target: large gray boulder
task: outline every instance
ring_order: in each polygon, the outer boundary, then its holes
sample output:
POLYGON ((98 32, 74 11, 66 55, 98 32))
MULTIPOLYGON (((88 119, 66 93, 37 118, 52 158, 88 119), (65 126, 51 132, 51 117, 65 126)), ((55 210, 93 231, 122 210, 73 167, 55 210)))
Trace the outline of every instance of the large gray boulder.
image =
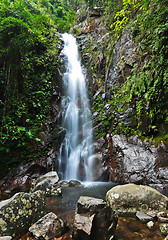
POLYGON ((104 200, 90 197, 87 197, 81 196, 78 201, 77 206, 74 223, 74 228, 73 239, 80 240, 87 240, 85 239, 92 240, 103 240, 112 239, 114 235, 117 222, 118 219, 116 215, 113 210, 106 206, 106 202, 104 200))
POLYGON ((58 172, 52 171, 40 177, 32 183, 31 190, 31 192, 36 192, 34 191, 40 190, 44 192, 45 196, 57 196, 61 194, 61 189, 59 183, 58 185, 59 178, 57 173, 58 172))
POLYGON ((107 203, 112 209, 116 211, 120 214, 136 213, 138 211, 146 212, 150 211, 154 211, 153 210, 157 212, 162 211, 167 212, 168 210, 168 198, 156 190, 151 187, 147 186, 131 184, 126 184, 124 185, 119 185, 114 187, 110 190, 107 192, 106 197, 107 203))
POLYGON ((18 239, 19 235, 23 234, 27 232, 29 227, 40 218, 45 215, 46 211, 46 207, 44 195, 41 191, 37 191, 34 193, 30 194, 21 192, 16 194, 11 198, 0 202, 0 236, 3 236, 8 235, 14 237, 14 239, 18 239))
MULTIPOLYGON (((168 149, 163 142, 157 147, 153 145, 146 141, 142 141, 137 135, 132 136, 127 138, 126 136, 122 135, 114 135, 112 138, 112 146, 113 144, 112 153, 112 160, 110 166, 111 166, 110 171, 110 177, 111 181, 116 182, 121 184, 130 183, 140 184, 144 185, 148 185, 154 187, 155 189, 163 191, 168 189, 168 161, 167 163, 168 155, 168 149)), ((107 162, 109 158, 108 156, 107 162)))
POLYGON ((52 171, 47 173, 46 174, 39 177, 34 183, 37 184, 42 181, 48 179, 46 180, 50 180, 52 184, 54 184, 58 182, 59 180, 59 179, 58 175, 56 171, 52 171))
POLYGON ((51 212, 49 213, 40 219, 34 224, 29 228, 29 231, 33 234, 36 239, 41 238, 47 240, 52 238, 61 236, 65 230, 65 226, 63 221, 57 217, 54 213, 51 212))

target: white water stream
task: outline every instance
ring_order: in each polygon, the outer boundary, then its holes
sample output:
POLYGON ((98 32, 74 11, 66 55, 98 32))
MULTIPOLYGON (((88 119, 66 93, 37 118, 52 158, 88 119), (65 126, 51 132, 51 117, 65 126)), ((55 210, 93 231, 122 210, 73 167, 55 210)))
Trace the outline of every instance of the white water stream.
POLYGON ((92 181, 92 163, 91 158, 89 158, 92 154, 92 128, 91 113, 89 108, 89 104, 86 87, 84 74, 83 74, 79 58, 77 45, 76 40, 72 35, 65 33, 63 36, 64 46, 63 53, 64 51, 66 71, 63 78, 65 92, 65 96, 62 100, 63 120, 62 125, 66 130, 65 138, 60 148, 59 159, 59 171, 62 175, 63 179, 76 179, 86 181, 92 181))

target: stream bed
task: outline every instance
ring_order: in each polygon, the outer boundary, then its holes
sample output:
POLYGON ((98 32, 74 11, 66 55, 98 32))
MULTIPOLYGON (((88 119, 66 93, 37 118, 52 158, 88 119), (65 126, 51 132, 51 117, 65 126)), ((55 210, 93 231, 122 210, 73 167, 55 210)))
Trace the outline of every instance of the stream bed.
MULTIPOLYGON (((62 187, 62 196, 58 197, 49 197, 46 199, 47 207, 48 212, 53 212, 60 218, 68 225, 70 229, 73 227, 74 216, 77 202, 80 196, 88 196, 97 198, 101 198, 105 200, 106 192, 117 184, 109 182, 98 182, 90 183, 88 182, 81 185, 73 187, 62 187)), ((119 217, 115 235, 115 240, 134 240, 132 239, 141 240, 164 240, 165 237, 161 235, 159 228, 159 223, 155 221, 155 227, 151 230, 147 227, 146 223, 143 223, 135 217, 119 217)), ((72 230, 70 231, 63 236, 53 239, 57 240, 72 240, 72 230)), ((28 233, 19 240, 36 240, 28 233)))
MULTIPOLYGON (((67 187, 62 189, 62 197, 57 197, 47 198, 47 207, 49 212, 52 211, 65 221, 69 227, 73 226, 74 215, 76 207, 76 204, 80 196, 88 196, 97 198, 101 198, 105 200, 106 192, 116 185, 115 183, 107 182, 99 182, 89 183, 90 182, 74 187, 67 187)), ((164 240, 164 236, 161 235, 158 222, 155 222, 155 226, 154 229, 150 230, 145 223, 143 223, 134 217, 119 217, 118 223, 115 236, 115 240, 134 240, 132 239, 141 240, 164 240)), ((67 239, 67 240, 71 239, 71 231, 70 234, 58 239, 67 239)))

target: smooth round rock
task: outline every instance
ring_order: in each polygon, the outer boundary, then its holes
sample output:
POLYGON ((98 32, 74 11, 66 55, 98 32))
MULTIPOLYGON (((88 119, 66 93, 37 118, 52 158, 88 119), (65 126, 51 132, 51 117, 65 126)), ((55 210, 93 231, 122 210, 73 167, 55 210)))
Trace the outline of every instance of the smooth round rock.
POLYGON ((168 198, 153 188, 148 186, 131 184, 126 184, 124 185, 119 185, 114 187, 107 192, 106 197, 107 204, 114 210, 115 210, 120 214, 136 213, 138 211, 144 212, 153 211, 160 212, 162 211, 167 212, 168 200, 168 198))

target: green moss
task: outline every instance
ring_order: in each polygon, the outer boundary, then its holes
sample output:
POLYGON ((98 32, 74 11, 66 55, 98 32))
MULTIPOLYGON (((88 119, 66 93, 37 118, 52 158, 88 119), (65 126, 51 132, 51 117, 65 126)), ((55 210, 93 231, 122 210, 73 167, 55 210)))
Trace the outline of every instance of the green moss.
POLYGON ((164 142, 164 143, 168 148, 168 134, 164 134, 166 135, 159 135, 161 136, 158 135, 155 139, 155 146, 157 146, 161 143, 164 142))
MULTIPOLYGON (((149 0, 127 6, 128 4, 122 6, 116 2, 106 1, 106 7, 105 11, 107 28, 115 26, 119 27, 113 32, 108 31, 109 35, 107 40, 104 45, 106 54, 106 72, 113 59, 114 49, 118 39, 123 33, 123 31, 129 31, 137 47, 138 62, 133 65, 130 75, 126 78, 124 83, 115 88, 110 89, 110 93, 114 96, 106 103, 110 104, 110 112, 114 115, 113 119, 109 119, 109 116, 104 116, 103 114, 105 103, 101 101, 101 95, 93 101, 93 111, 97 111, 99 115, 96 121, 100 126, 97 133, 98 137, 106 135, 109 130, 112 134, 119 133, 127 135, 137 134, 142 138, 147 139, 151 141, 155 140, 156 145, 162 141, 167 145, 168 123, 168 79, 168 60, 167 56, 168 48, 168 37, 167 10, 165 2, 161 2, 158 0, 153 1, 149 0), (125 126, 124 122, 117 121, 117 116, 119 117, 122 112, 130 107, 133 109, 131 122, 131 126, 125 126), (124 18, 125 14, 128 21, 122 22, 124 18)), ((101 83, 102 89, 106 88, 106 82, 103 82, 103 77, 101 83)), ((96 72, 95 63, 92 70, 95 74, 96 72)), ((124 60, 119 63, 124 65, 124 60)), ((98 57, 100 53, 96 53, 98 57)))

